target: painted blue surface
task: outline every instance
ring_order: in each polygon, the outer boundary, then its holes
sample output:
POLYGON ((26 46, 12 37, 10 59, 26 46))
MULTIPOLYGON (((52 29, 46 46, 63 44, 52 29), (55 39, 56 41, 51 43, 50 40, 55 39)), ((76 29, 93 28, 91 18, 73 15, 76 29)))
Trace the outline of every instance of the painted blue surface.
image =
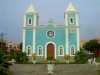
MULTIPOLYGON (((55 29, 51 28, 53 29, 46 27, 48 28, 44 28, 38 29, 36 31, 36 48, 38 45, 42 45, 44 48, 47 42, 54 42, 56 45, 56 50, 58 50, 58 46, 63 45, 65 50, 65 29, 64 28, 62 29, 58 28, 57 30, 57 28, 55 29), (53 35, 55 36, 50 38, 47 34, 48 31, 54 31, 55 34, 53 35)), ((65 51, 64 50, 64 52, 65 52, 65 51)), ((57 53, 58 53, 58 52, 57 51, 57 53)))
POLYGON ((70 47, 73 46, 77 47, 77 36, 76 32, 71 32, 73 33, 69 33, 69 45, 70 47))
MULTIPOLYGON (((32 25, 34 26, 26 25, 25 29, 26 27, 25 31, 26 29, 25 36, 25 49, 29 44, 31 47, 35 47, 31 49, 37 54, 39 46, 41 46, 43 49, 43 56, 47 57, 45 56, 48 54, 45 54, 47 50, 46 50, 49 43, 50 43, 54 44, 56 51, 55 53, 57 54, 54 56, 58 56, 59 51, 58 51, 60 46, 63 46, 62 50, 63 48, 64 50, 64 55, 67 54, 71 54, 69 53, 71 48, 73 47, 74 49, 78 49, 77 46, 78 48, 77 43, 77 34, 76 29, 77 31, 76 22, 76 12, 68 12, 67 16, 68 15, 67 19, 68 21, 68 26, 64 25, 59 25, 53 24, 55 23, 51 20, 49 21, 47 25, 35 25, 37 26, 32 25), (71 17, 73 19, 75 23, 73 25, 73 21, 72 24, 69 22, 70 20, 71 17), (50 31, 51 36, 50 34, 48 37, 48 31, 50 31), (51 32, 54 33, 54 36, 51 37, 52 34, 51 33, 51 32), (34 37, 33 36, 34 33, 32 32, 35 31, 35 35, 34 37), (33 40, 35 36, 35 39, 33 43, 33 40), (65 31, 69 30, 68 31, 68 32, 65 31), (69 34, 68 35, 68 36, 65 35, 69 34), (72 26, 72 30, 71 28, 72 26), (66 48, 67 47, 69 48, 66 48)), ((31 16, 29 12, 29 15, 25 15, 27 16, 26 19, 27 20, 29 19, 27 18, 32 18, 33 21, 33 25, 34 24, 38 21, 34 20, 33 19, 34 18, 32 14, 31 16)))
POLYGON ((32 47, 33 43, 33 34, 32 29, 26 29, 25 34, 26 32, 25 37, 25 44, 26 46, 31 45, 32 47))

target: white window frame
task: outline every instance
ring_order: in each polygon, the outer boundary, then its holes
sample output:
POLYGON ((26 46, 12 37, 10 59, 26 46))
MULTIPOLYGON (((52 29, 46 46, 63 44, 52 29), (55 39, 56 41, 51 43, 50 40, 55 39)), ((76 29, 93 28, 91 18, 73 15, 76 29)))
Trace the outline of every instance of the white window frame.
POLYGON ((58 56, 62 56, 64 56, 64 46, 62 45, 61 45, 59 46, 58 47, 58 56), (60 49, 62 46, 63 52, 63 54, 61 55, 60 54, 60 49))
POLYGON ((37 48, 37 56, 43 56, 43 46, 42 45, 38 45, 37 48), (42 54, 39 55, 39 49, 41 46, 42 54))
POLYGON ((27 23, 28 25, 32 25, 32 18, 30 17, 28 17, 27 23), (31 19, 31 24, 29 24, 29 20, 31 19))
POLYGON ((32 56, 32 49, 31 45, 27 45, 26 48, 26 54, 27 56, 32 56), (28 55, 28 47, 30 47, 31 53, 28 55))
POLYGON ((55 31, 53 30, 49 30, 45 32, 47 33, 46 34, 47 38, 51 39, 54 38, 55 38, 55 31), (48 34, 49 31, 53 31, 54 32, 54 36, 53 37, 49 37, 48 34))
POLYGON ((70 48, 70 55, 73 56, 75 56, 75 49, 76 51, 75 45, 71 45, 70 48), (73 46, 74 50, 74 55, 71 53, 72 51, 71 50, 73 46))
POLYGON ((69 17, 69 24, 71 25, 72 24, 73 26, 75 21, 73 17, 69 17), (71 18, 73 21, 73 23, 71 23, 71 18))

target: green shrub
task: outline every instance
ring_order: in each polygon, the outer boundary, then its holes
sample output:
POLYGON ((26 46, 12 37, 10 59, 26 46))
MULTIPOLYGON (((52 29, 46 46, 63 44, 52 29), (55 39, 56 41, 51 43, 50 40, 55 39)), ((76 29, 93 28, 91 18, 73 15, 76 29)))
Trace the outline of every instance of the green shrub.
POLYGON ((100 57, 96 57, 96 62, 100 62, 100 57))
POLYGON ((88 55, 83 51, 80 51, 76 53, 75 56, 75 63, 78 64, 83 64, 87 63, 88 59, 88 55))
POLYGON ((0 75, 10 75, 10 72, 8 66, 5 64, 0 64, 0 75))

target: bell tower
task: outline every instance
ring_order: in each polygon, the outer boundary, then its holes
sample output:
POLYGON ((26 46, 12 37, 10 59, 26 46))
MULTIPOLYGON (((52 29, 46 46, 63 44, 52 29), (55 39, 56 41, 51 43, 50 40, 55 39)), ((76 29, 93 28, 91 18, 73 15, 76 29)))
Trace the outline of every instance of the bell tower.
POLYGON ((71 56, 75 55, 75 52, 78 51, 80 46, 79 45, 79 14, 75 6, 71 3, 70 2, 65 12, 64 17, 65 15, 65 19, 66 33, 66 39, 67 37, 66 42, 66 46, 68 49, 67 54, 69 54, 71 56))
POLYGON ((35 54, 35 35, 36 29, 35 29, 38 24, 38 14, 34 7, 31 5, 30 5, 26 11, 24 17, 23 31, 22 29, 23 33, 23 45, 22 49, 23 47, 23 52, 26 52, 28 56, 31 56, 34 52, 35 54))

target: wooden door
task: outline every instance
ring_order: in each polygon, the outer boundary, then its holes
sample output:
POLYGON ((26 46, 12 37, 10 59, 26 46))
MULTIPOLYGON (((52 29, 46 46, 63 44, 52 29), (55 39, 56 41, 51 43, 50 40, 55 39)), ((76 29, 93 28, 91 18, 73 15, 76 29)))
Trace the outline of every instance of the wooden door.
POLYGON ((49 60, 53 60, 54 58, 55 53, 54 50, 55 48, 53 44, 51 43, 47 45, 47 59, 49 60))

